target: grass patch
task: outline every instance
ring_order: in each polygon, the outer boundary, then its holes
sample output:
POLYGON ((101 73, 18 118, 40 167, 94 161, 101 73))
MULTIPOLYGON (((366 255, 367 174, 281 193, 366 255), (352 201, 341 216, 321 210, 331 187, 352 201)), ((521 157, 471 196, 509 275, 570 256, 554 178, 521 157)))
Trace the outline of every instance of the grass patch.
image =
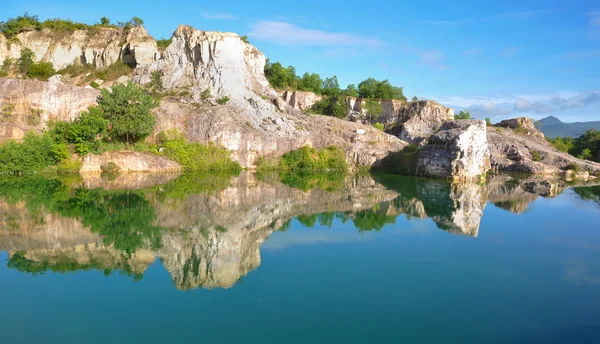
POLYGON ((531 153, 533 161, 538 162, 542 161, 543 159, 542 155, 537 150, 533 150, 531 153))
POLYGON ((373 124, 373 127, 379 130, 384 131, 385 126, 384 125, 383 123, 377 123, 373 124))
POLYGON ((238 162, 232 160, 231 153, 227 150, 212 143, 206 145, 199 143, 187 143, 185 139, 181 133, 174 131, 163 132, 158 135, 159 146, 165 150, 161 153, 179 163, 188 171, 211 171, 215 172, 228 171, 238 173, 242 170, 238 162))

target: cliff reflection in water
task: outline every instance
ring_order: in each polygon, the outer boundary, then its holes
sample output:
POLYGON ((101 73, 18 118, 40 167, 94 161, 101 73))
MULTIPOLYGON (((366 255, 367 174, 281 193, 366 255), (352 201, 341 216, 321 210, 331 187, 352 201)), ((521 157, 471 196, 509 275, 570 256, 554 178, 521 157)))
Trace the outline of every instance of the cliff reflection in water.
MULTIPOLYGON (((293 188, 270 178, 257 179, 254 174, 244 173, 238 177, 184 175, 165 177, 128 175, 112 180, 89 180, 70 182, 40 177, 0 178, 0 250, 9 252, 8 266, 24 273, 39 274, 50 272, 62 273, 98 269, 107 275, 116 272, 141 280, 146 269, 158 259, 171 275, 175 286, 180 289, 231 287, 241 278, 260 265, 260 247, 273 231, 286 228, 294 217, 308 228, 318 223, 331 227, 335 218, 351 221, 359 232, 383 229, 385 225, 395 223, 397 216, 431 218, 441 230, 477 237, 482 215, 487 202, 517 213, 523 212, 538 196, 524 190, 523 182, 507 176, 494 177, 485 185, 453 185, 447 182, 396 176, 385 176, 327 179, 296 180, 293 188), (157 180, 163 184, 151 186, 157 180)), ((588 188, 581 188, 578 194, 597 200, 598 194, 588 188)))

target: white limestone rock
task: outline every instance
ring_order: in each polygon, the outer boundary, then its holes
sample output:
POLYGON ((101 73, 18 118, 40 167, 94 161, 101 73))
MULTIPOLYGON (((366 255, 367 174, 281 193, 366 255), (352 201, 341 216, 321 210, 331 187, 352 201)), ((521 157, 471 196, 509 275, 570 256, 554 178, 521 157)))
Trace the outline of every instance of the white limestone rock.
POLYGON ((488 147, 485 122, 480 120, 458 120, 446 122, 436 133, 432 135, 420 154, 416 171, 417 175, 422 176, 452 179, 456 181, 464 181, 475 180, 478 176, 483 175, 491 168, 490 161, 490 155, 488 147))

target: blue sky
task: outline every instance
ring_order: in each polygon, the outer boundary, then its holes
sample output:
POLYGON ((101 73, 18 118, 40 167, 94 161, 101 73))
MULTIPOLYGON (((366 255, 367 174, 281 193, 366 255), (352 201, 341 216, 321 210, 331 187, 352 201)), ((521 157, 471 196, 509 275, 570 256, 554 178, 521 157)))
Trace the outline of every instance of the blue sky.
POLYGON ((273 61, 295 66, 298 73, 317 72, 323 77, 337 75, 341 84, 357 83, 366 78, 388 79, 393 84, 404 87, 405 95, 435 100, 459 110, 467 107, 478 118, 491 117, 494 122, 506 117, 525 116, 537 118, 554 115, 565 121, 600 120, 600 1, 509 0, 501 1, 448 1, 444 0, 398 1, 329 1, 323 0, 283 1, 261 0, 196 1, 178 0, 169 1, 105 0, 96 2, 27 0, 0 2, 1 21, 27 12, 39 15, 41 19, 58 17, 93 23, 105 14, 114 21, 123 21, 135 16, 143 18, 148 32, 156 38, 169 37, 179 24, 186 24, 202 30, 235 32, 244 35, 273 61))

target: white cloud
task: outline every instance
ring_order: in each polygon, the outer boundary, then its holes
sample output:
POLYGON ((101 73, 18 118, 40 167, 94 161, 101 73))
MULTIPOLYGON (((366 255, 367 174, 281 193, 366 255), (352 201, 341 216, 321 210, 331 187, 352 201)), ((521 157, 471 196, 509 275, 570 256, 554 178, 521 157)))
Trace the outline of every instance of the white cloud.
POLYGON ((490 117, 496 121, 507 118, 521 116, 539 118, 551 115, 562 117, 567 121, 580 120, 599 120, 600 108, 600 90, 582 92, 558 92, 550 94, 524 94, 516 96, 494 97, 477 96, 465 97, 439 97, 433 99, 447 106, 452 107, 457 111, 464 109, 469 110, 473 116, 479 118, 490 117))
POLYGON ((237 20, 240 19, 236 16, 232 14, 224 13, 215 13, 205 12, 201 14, 203 15, 202 16, 207 19, 226 20, 237 20))
POLYGON ((428 50, 412 48, 405 47, 403 50, 405 53, 415 55, 419 58, 418 62, 421 64, 424 64, 438 70, 444 70, 448 69, 448 66, 442 63, 443 59, 445 58, 445 54, 439 50, 428 50))
POLYGON ((286 46, 310 46, 333 47, 349 47, 370 48, 382 46, 384 42, 375 38, 361 36, 349 33, 339 33, 303 28, 296 25, 285 22, 271 21, 260 21, 253 26, 252 30, 248 35, 252 38, 286 46))

